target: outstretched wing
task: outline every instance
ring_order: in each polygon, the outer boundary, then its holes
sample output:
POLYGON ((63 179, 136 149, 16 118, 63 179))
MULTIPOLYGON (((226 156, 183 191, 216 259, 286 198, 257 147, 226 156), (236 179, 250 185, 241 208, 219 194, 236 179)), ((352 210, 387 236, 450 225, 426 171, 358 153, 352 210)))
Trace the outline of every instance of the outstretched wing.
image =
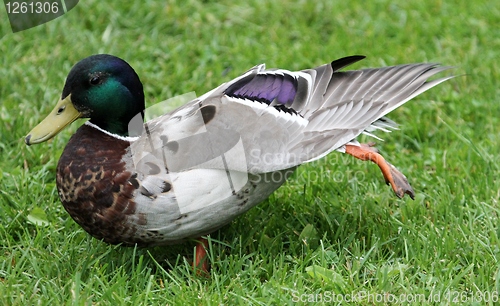
POLYGON ((363 133, 377 129, 386 130, 395 127, 395 123, 385 118, 385 115, 417 95, 451 78, 450 76, 428 81, 432 76, 449 68, 431 64, 414 64, 342 72, 338 70, 365 57, 351 56, 311 69, 294 72, 280 69, 265 69, 265 65, 258 65, 236 79, 222 85, 170 114, 147 123, 149 138, 156 141, 152 146, 168 148, 175 147, 175 150, 164 150, 167 164, 178 170, 202 166, 208 168, 222 168, 220 160, 214 161, 216 156, 224 156, 224 167, 229 166, 233 170, 254 173, 265 173, 290 168, 321 157, 334 150, 342 150, 344 145, 363 133))

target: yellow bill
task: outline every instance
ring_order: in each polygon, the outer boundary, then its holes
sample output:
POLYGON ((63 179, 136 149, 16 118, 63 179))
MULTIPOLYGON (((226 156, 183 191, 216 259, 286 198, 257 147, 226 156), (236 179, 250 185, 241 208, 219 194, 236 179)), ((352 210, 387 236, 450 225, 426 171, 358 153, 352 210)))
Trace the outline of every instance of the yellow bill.
POLYGON ((40 143, 48 140, 55 136, 63 129, 74 121, 83 115, 75 109, 72 103, 71 94, 59 101, 55 107, 47 117, 34 128, 30 132, 25 139, 26 144, 28 145, 40 143))

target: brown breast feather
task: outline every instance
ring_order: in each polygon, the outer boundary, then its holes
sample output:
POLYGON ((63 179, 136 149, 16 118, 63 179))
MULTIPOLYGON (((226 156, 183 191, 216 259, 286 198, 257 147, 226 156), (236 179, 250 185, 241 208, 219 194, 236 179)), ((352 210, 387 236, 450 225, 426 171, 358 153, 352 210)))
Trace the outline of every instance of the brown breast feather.
POLYGON ((108 243, 116 244, 121 242, 128 244, 141 243, 133 238, 136 229, 127 222, 127 217, 135 213, 136 207, 133 197, 133 192, 140 186, 135 175, 126 169, 123 157, 127 152, 130 142, 115 138, 87 125, 82 125, 71 138, 63 152, 57 167, 57 186, 60 198, 65 208, 74 220, 91 235, 108 243))

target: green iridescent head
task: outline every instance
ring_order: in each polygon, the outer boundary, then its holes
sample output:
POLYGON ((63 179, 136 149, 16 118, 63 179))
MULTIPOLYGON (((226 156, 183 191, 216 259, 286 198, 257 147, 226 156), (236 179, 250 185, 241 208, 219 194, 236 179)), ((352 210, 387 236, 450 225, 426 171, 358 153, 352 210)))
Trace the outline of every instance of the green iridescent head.
POLYGON ((121 59, 112 55, 101 54, 91 56, 80 61, 72 68, 66 80, 60 100, 52 112, 26 136, 26 144, 40 143, 53 137, 67 125, 79 118, 90 118, 90 122, 109 132, 123 136, 128 136, 128 128, 130 120, 145 109, 143 87, 138 76, 130 65, 121 59))

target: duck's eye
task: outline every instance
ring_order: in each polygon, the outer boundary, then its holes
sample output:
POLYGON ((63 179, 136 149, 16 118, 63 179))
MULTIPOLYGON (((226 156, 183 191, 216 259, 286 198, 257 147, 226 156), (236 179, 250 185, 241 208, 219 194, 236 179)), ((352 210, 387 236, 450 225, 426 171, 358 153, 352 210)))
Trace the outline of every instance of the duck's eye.
POLYGON ((93 76, 92 78, 91 76, 90 83, 92 85, 97 85, 101 83, 102 81, 101 77, 99 76, 93 76))

